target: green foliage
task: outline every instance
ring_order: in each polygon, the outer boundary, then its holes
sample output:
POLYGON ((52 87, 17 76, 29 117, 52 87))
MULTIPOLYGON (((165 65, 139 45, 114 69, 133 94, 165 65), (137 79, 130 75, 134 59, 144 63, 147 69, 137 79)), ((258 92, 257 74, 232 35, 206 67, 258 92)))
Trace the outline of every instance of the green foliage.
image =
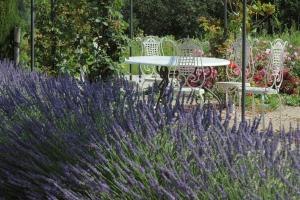
POLYGON ((276 26, 277 29, 279 25, 280 27, 280 22, 279 24, 276 11, 276 7, 274 3, 275 2, 267 2, 259 0, 248 6, 248 10, 249 16, 251 21, 248 21, 248 26, 252 28, 249 29, 253 32, 257 32, 258 30, 262 30, 273 31, 276 26))
POLYGON ((279 0, 277 1, 279 16, 280 14, 280 21, 282 21, 283 27, 286 27, 291 28, 295 22, 296 25, 297 23, 297 27, 298 31, 300 28, 299 24, 300 20, 300 16, 299 12, 300 8, 300 1, 298 0, 279 0))
MULTIPOLYGON (((222 23, 224 20, 223 18, 219 18, 211 14, 207 17, 201 16, 198 21, 200 26, 205 32, 205 39, 210 40, 211 47, 211 51, 212 55, 219 57, 225 57, 227 52, 226 51, 230 46, 237 36, 241 35, 243 14, 242 13, 243 8, 242 3, 238 0, 231 1, 227 1, 228 5, 228 32, 226 36, 224 34, 224 24, 222 23)), ((254 1, 248 2, 247 7, 247 26, 248 32, 256 32, 258 28, 265 27, 266 20, 275 13, 275 5, 269 3, 265 3, 258 0, 259 1, 254 1)))
POLYGON ((202 27, 206 33, 205 35, 205 39, 209 41, 211 48, 211 54, 215 56, 222 57, 224 57, 227 49, 229 48, 229 43, 230 39, 225 41, 225 39, 223 36, 223 29, 220 27, 222 26, 220 20, 213 19, 209 19, 205 17, 200 17, 199 19, 200 27, 202 27))
MULTIPOLYGON (((247 94, 246 99, 246 107, 250 112, 253 108, 254 105, 254 107, 256 112, 262 112, 262 110, 265 112, 270 112, 279 108, 280 105, 280 101, 279 100, 278 95, 264 95, 264 103, 263 105, 262 99, 262 95, 258 94, 255 94, 253 99, 253 94, 247 94)), ((282 103, 284 103, 283 101, 282 103)))
POLYGON ((18 5, 19 0, 1 0, 0 3, 0 58, 12 58, 13 56, 13 49, 12 51, 13 45, 12 47, 13 39, 13 31, 14 27, 20 25, 21 21, 20 12, 19 14, 18 5))
MULTIPOLYGON (((182 0, 178 1, 170 0, 166 1, 158 0, 160 1, 149 0, 145 1, 137 0, 132 2, 134 7, 133 18, 135 32, 139 32, 139 28, 147 35, 173 35, 177 38, 182 37, 203 37, 204 34, 212 34, 203 27, 204 26, 199 27, 199 17, 205 17, 209 21, 213 22, 213 26, 215 25, 214 21, 219 23, 219 27, 223 33, 224 21, 224 2, 215 0, 211 1, 197 1, 193 0, 185 1, 182 0)), ((281 17, 280 12, 283 8, 280 4, 273 1, 263 0, 253 0, 248 2, 247 8, 248 12, 248 20, 247 25, 249 31, 258 32, 265 30, 269 32, 276 30, 280 30, 280 25, 285 23, 285 18, 281 17)), ((242 26, 242 2, 239 0, 233 0, 231 1, 227 1, 228 7, 228 28, 230 33, 239 34, 242 26)), ((130 1, 126 0, 123 12, 128 20, 129 19, 130 11, 130 1)))
POLYGON ((52 6, 47 2, 40 2, 37 11, 37 36, 36 41, 37 53, 37 67, 52 74, 56 74, 60 72, 64 73, 68 73, 79 77, 81 71, 88 75, 89 80, 95 80, 101 76, 106 77, 113 74, 118 68, 118 64, 123 53, 127 38, 124 34, 127 25, 124 21, 119 11, 122 6, 122 1, 118 0, 113 0, 102 2, 93 0, 85 1, 75 1, 71 3, 65 4, 63 0, 59 0, 52 6))
POLYGON ((285 95, 283 96, 284 98, 285 104, 289 106, 300 106, 300 99, 299 95, 285 95))
MULTIPOLYGON (((190 37, 200 37, 204 32, 199 26, 198 18, 202 16, 222 16, 222 6, 220 6, 220 1, 216 0, 205 1, 203 0, 158 0, 133 0, 134 8, 134 27, 136 31, 140 29, 147 35, 157 35, 161 36, 168 35, 173 35, 177 38, 190 37)), ((126 0, 125 6, 123 11, 125 16, 129 19, 130 7, 130 1, 126 0)))

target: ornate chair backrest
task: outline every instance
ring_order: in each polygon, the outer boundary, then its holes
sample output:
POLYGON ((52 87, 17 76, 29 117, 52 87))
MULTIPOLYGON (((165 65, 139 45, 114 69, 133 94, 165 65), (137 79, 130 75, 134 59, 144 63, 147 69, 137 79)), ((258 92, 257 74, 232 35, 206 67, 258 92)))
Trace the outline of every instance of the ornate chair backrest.
POLYGON ((279 89, 282 83, 283 79, 284 58, 285 49, 287 44, 287 42, 282 40, 283 39, 277 39, 270 43, 271 47, 270 52, 269 63, 267 71, 268 76, 267 77, 267 82, 273 84, 269 87, 271 87, 279 91, 279 89))
POLYGON ((175 56, 176 54, 177 43, 176 41, 172 39, 167 37, 163 37, 161 40, 161 54, 167 56, 175 56))
POLYGON ((187 40, 182 40, 177 47, 177 67, 176 69, 178 73, 177 78, 182 81, 181 82, 184 86, 195 87, 200 87, 204 84, 205 78, 203 75, 202 61, 201 57, 203 53, 203 52, 199 45, 197 45, 194 41, 190 39, 185 39, 187 40))
MULTIPOLYGON (((158 56, 163 55, 162 48, 162 39, 158 38, 160 37, 152 36, 148 36, 142 39, 141 40, 141 48, 142 46, 141 56, 158 56)), ((155 67, 146 65, 140 65, 139 68, 140 72, 144 75, 147 75, 158 76, 155 67)))
POLYGON ((156 37, 152 36, 147 36, 142 42, 142 55, 147 56, 160 56, 161 54, 161 48, 162 50, 161 44, 162 44, 160 39, 156 37))
MULTIPOLYGON (((242 62, 243 60, 242 55, 243 49, 242 42, 242 38, 238 38, 233 44, 231 48, 231 55, 229 56, 231 61, 231 64, 226 67, 226 71, 227 77, 229 81, 241 81, 242 77, 242 62)), ((246 65, 247 63, 246 70, 246 80, 248 81, 252 78, 254 70, 254 64, 253 60, 252 49, 247 40, 246 42, 246 65)))

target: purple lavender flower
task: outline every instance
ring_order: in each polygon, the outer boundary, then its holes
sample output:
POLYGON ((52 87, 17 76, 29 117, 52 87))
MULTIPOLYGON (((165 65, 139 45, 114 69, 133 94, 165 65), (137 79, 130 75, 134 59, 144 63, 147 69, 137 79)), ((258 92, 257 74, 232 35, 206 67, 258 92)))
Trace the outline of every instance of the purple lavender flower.
POLYGON ((165 100, 156 107, 156 88, 151 88, 147 97, 142 96, 135 85, 125 80, 117 78, 111 81, 90 83, 77 81, 71 77, 49 77, 35 72, 31 73, 14 67, 12 63, 0 61, 0 198, 9 199, 98 199, 118 199, 122 198, 135 199, 204 199, 229 198, 233 195, 250 199, 263 199, 265 194, 274 198, 298 199, 300 195, 298 190, 300 186, 299 171, 299 146, 300 130, 283 130, 279 133, 273 131, 271 124, 267 131, 262 132, 257 129, 261 119, 239 124, 236 118, 233 125, 229 123, 232 117, 229 108, 223 120, 219 111, 210 104, 186 108, 186 102, 191 103, 193 99, 192 95, 175 97, 172 88, 165 93, 165 100))

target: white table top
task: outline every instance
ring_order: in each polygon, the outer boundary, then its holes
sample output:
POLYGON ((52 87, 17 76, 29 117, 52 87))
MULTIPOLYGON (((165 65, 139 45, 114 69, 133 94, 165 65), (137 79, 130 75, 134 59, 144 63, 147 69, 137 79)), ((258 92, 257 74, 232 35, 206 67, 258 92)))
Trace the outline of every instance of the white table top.
MULTIPOLYGON (((132 57, 129 57, 129 59, 125 59, 125 63, 128 64, 139 64, 148 65, 161 66, 165 66, 176 67, 176 63, 177 57, 175 56, 136 56, 132 57)), ((196 63, 201 63, 201 66, 198 67, 205 67, 212 66, 210 67, 221 66, 225 66, 230 64, 230 61, 228 60, 216 58, 208 57, 199 57, 199 61, 196 63)))

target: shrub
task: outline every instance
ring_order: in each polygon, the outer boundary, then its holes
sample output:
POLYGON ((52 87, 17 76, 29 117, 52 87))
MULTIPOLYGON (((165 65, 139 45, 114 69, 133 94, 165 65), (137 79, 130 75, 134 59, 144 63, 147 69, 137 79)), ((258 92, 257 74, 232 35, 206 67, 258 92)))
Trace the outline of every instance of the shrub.
POLYGON ((299 90, 300 83, 300 79, 296 76, 294 76, 290 70, 286 69, 284 73, 282 85, 280 89, 281 92, 288 94, 298 94, 299 90))
MULTIPOLYGON (((134 28, 136 33, 140 29, 147 35, 158 35, 160 36, 173 34, 177 38, 183 38, 188 36, 193 37, 198 37, 203 34, 203 29, 199 29, 198 18, 201 16, 205 16, 209 15, 218 16, 222 13, 222 7, 219 6, 219 2, 215 0, 211 0, 210 2, 202 1, 192 1, 176 0, 178 1, 168 0, 163 1, 151 0, 146 1, 138 0, 133 1, 134 11, 134 28)), ((125 5, 123 11, 124 15, 129 21, 130 13, 130 0, 125 0, 125 5)))
POLYGON ((68 77, 50 78, 37 73, 30 73, 15 69, 3 61, 0 65, 0 118, 0 198, 13 199, 161 199, 298 199, 300 195, 299 162, 299 148, 300 134, 299 130, 279 133, 274 133, 271 126, 266 132, 258 132, 257 127, 259 122, 237 124, 229 125, 230 113, 222 121, 220 111, 216 111, 210 106, 197 106, 188 110, 184 107, 183 100, 193 100, 188 96, 182 99, 176 98, 172 104, 173 91, 166 92, 166 101, 156 107, 154 97, 151 93, 146 99, 140 95, 133 85, 121 79, 117 79, 111 82, 79 83, 68 77))
POLYGON ((101 76, 106 78, 114 73, 118 68, 118 63, 120 62, 127 40, 125 33, 127 25, 119 11, 123 3, 119 0, 100 1, 92 0, 88 1, 78 0, 67 4, 61 1, 54 1, 53 14, 51 11, 50 1, 39 2, 37 8, 37 21, 36 58, 37 62, 36 65, 38 68, 51 74, 57 74, 60 72, 67 73, 79 77, 80 70, 84 72, 90 80, 95 81, 101 76))

